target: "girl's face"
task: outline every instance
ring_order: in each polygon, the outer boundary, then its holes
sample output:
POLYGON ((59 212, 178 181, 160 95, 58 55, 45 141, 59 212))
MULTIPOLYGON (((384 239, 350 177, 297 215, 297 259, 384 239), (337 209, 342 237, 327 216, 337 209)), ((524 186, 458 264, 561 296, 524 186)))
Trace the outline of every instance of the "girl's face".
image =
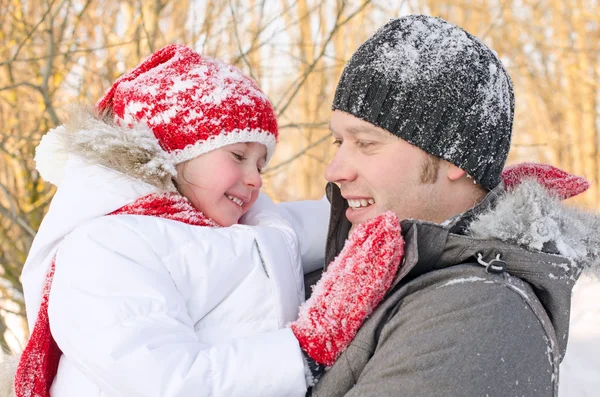
POLYGON ((256 200, 262 183, 262 179, 260 173, 266 161, 267 150, 265 146, 259 143, 236 143, 219 148, 184 163, 177 165, 177 182, 180 193, 189 199, 193 205, 207 216, 219 224, 226 227, 237 223, 241 217, 256 200))

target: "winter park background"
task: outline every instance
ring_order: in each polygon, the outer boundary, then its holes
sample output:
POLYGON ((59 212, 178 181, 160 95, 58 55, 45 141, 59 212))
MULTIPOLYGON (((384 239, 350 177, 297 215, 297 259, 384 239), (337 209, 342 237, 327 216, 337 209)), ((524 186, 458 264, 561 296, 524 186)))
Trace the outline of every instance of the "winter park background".
MULTIPOLYGON (((20 352, 28 334, 19 275, 35 233, 54 193, 54 188, 43 181, 34 169, 33 154, 41 135, 60 123, 66 107, 73 102, 94 103, 114 79, 155 50, 171 42, 190 45, 202 53, 233 63, 257 80, 274 103, 280 124, 281 140, 275 156, 266 172, 264 189, 277 201, 320 198, 323 194, 323 171, 333 152, 328 127, 329 105, 345 62, 360 43, 391 18, 415 12, 438 16, 465 28, 495 49, 514 80, 517 106, 510 163, 533 161, 549 163, 589 179, 593 187, 568 204, 600 212, 600 0, 267 0, 106 1, 0 0, 0 346, 6 351, 20 352)), ((562 367, 560 397, 598 396, 600 388, 600 280, 584 276, 574 290, 569 346, 562 367)))

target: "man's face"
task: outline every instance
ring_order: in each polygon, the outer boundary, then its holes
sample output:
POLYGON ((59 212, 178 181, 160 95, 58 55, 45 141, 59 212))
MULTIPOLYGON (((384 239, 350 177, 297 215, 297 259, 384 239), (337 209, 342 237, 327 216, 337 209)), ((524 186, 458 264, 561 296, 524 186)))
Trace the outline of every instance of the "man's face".
POLYGON ((338 149, 325 174, 327 180, 340 185, 342 196, 347 200, 350 207, 346 213, 348 220, 355 226, 388 210, 394 211, 401 220, 408 219, 436 220, 439 192, 438 183, 425 183, 421 181, 422 170, 428 155, 420 149, 393 135, 387 131, 346 113, 341 111, 334 111, 331 119, 330 128, 338 149))

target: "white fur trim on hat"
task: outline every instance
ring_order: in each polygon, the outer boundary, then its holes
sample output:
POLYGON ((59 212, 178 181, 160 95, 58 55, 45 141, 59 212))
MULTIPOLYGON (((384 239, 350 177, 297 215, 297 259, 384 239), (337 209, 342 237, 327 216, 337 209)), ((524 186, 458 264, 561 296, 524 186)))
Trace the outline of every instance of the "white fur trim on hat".
POLYGON ((176 175, 176 171, 171 154, 163 150, 160 146, 152 131, 146 125, 138 124, 131 126, 120 126, 109 123, 99 118, 92 112, 88 112, 86 107, 73 106, 69 114, 68 121, 61 126, 49 131, 42 139, 36 150, 36 168, 44 180, 58 186, 63 182, 66 164, 71 155, 80 157, 90 164, 101 165, 158 187, 164 189, 170 188, 172 184, 171 179, 176 175))
POLYGON ((237 129, 231 132, 222 132, 209 138, 208 140, 198 140, 195 144, 189 145, 181 150, 176 150, 171 153, 174 163, 177 164, 193 159, 201 155, 230 144, 243 143, 249 143, 254 142, 262 144, 267 147, 267 164, 273 154, 276 144, 276 137, 272 132, 260 129, 247 129, 241 130, 237 129))

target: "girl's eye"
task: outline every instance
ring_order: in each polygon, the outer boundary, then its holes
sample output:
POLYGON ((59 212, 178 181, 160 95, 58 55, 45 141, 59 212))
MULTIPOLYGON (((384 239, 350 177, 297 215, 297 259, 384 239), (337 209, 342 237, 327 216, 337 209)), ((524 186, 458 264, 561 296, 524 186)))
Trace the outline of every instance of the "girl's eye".
POLYGON ((245 160, 245 157, 241 154, 233 152, 232 153, 232 154, 236 160, 241 161, 245 160))
POLYGON ((333 146, 340 147, 342 143, 343 142, 339 139, 335 139, 332 144, 333 146))

